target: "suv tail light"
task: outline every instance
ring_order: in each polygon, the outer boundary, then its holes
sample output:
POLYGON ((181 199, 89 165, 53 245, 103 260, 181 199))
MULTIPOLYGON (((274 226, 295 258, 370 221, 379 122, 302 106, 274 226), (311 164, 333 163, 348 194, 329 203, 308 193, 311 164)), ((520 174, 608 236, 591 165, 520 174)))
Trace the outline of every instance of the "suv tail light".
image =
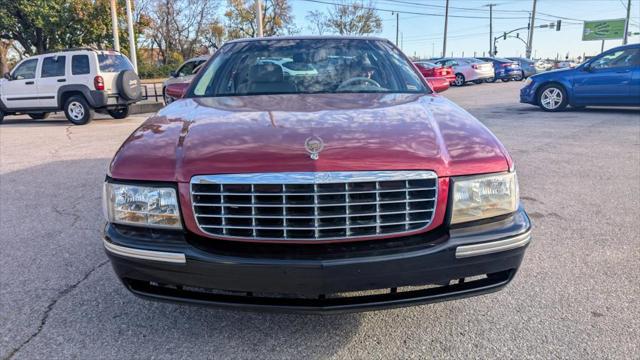
POLYGON ((104 81, 103 77, 101 76, 95 76, 94 81, 94 86, 96 90, 105 90, 104 81))
POLYGON ((504 63, 500 65, 503 67, 508 67, 512 66, 512 63, 504 63))

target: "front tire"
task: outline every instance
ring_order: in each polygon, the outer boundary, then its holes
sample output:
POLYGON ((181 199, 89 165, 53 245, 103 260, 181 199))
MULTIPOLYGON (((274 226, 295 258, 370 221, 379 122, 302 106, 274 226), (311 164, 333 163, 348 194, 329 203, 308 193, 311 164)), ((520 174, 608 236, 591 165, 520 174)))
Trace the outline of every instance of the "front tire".
POLYGON ((49 112, 44 112, 40 113, 32 113, 28 114, 29 116, 30 117, 35 120, 42 120, 47 118, 50 114, 49 112))
POLYGON ((122 119, 126 118, 129 114, 130 108, 129 106, 125 106, 125 107, 112 110, 108 110, 108 114, 115 119, 122 119))
POLYGON ((525 75, 523 71, 522 70, 518 76, 513 79, 516 81, 523 81, 525 79, 525 75))
POLYGON ((5 115, 5 114, 1 109, 0 112, 0 123, 2 123, 4 119, 5 115))
POLYGON ((550 84, 543 87, 539 90, 537 98, 539 106, 545 111, 554 112, 561 111, 565 109, 568 103, 568 100, 566 92, 562 86, 555 84, 550 84))
POLYGON ((466 82, 466 80, 463 74, 459 73, 458 72, 455 76, 455 80, 454 82, 455 86, 463 86, 466 82))
POLYGON ((93 119, 94 111, 90 107, 84 97, 80 96, 72 96, 65 102, 64 109, 65 114, 68 120, 72 123, 76 125, 84 125, 88 123, 93 119))
POLYGON ((494 83, 496 82, 496 78, 494 77, 493 77, 486 79, 485 82, 488 83, 494 83))

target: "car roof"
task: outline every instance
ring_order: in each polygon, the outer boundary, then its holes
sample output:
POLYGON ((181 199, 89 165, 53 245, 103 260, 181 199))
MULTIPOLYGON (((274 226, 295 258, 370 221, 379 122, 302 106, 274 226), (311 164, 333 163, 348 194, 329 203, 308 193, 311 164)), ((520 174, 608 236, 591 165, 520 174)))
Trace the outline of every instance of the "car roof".
POLYGON ((323 36, 316 36, 310 35, 308 36, 277 36, 263 37, 245 38, 232 40, 225 43, 225 44, 230 43, 248 42, 259 41, 270 41, 293 40, 323 40, 327 39, 340 40, 369 40, 391 42, 387 39, 379 37, 363 36, 341 36, 337 35, 323 36))
POLYGON ((115 50, 111 49, 98 49, 87 47, 81 47, 77 48, 71 48, 55 50, 35 55, 33 56, 38 56, 56 54, 74 52, 92 52, 100 54, 105 54, 105 53, 122 55, 121 53, 115 50))

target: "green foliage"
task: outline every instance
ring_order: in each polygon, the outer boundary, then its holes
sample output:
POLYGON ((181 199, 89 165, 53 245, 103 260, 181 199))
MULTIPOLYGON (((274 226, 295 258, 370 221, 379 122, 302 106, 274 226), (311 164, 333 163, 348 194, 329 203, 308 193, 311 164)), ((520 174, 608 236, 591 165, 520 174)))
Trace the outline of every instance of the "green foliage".
POLYGON ((153 64, 145 63, 140 63, 138 66, 138 73, 141 79, 148 79, 167 78, 171 72, 177 69, 178 64, 157 65, 153 64))
POLYGON ((27 54, 36 54, 63 48, 83 46, 109 47, 111 42, 111 32, 109 0, 0 0, 0 39, 17 41, 27 54))

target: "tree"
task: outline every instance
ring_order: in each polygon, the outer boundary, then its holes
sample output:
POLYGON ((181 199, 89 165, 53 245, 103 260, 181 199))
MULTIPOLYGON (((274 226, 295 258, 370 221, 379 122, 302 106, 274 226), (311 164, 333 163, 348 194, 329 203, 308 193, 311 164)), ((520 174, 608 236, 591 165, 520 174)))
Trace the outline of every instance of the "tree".
POLYGON ((164 64, 169 63, 176 53, 183 59, 189 58, 196 54, 204 43, 206 35, 209 31, 211 25, 217 21, 215 17, 216 3, 208 0, 157 0, 150 6, 147 14, 143 14, 139 17, 149 24, 144 27, 143 36, 148 40, 150 47, 158 49, 164 64))
POLYGON ((0 0, 0 39, 18 42, 26 54, 37 54, 61 48, 92 45, 97 47, 101 47, 110 43, 111 37, 111 28, 109 22, 98 22, 94 19, 106 18, 105 14, 109 14, 109 0, 0 0))
POLYGON ((336 4, 333 10, 328 16, 327 27, 341 35, 365 35, 380 32, 382 29, 382 20, 373 7, 370 2, 366 7, 363 2, 358 2, 348 3, 344 2, 336 4))
POLYGON ((309 28, 312 32, 316 33, 319 35, 323 35, 327 30, 327 23, 328 19, 325 13, 317 10, 312 10, 314 11, 309 11, 305 17, 306 20, 310 23, 309 28))
MULTIPOLYGON (((228 8, 225 14, 227 21, 227 36, 231 39, 247 37, 255 37, 257 33, 256 23, 257 25, 255 0, 228 0, 228 8)), ((262 5, 263 31, 263 36, 273 36, 291 33, 296 31, 292 23, 293 18, 291 8, 287 0, 264 0, 262 5)))

